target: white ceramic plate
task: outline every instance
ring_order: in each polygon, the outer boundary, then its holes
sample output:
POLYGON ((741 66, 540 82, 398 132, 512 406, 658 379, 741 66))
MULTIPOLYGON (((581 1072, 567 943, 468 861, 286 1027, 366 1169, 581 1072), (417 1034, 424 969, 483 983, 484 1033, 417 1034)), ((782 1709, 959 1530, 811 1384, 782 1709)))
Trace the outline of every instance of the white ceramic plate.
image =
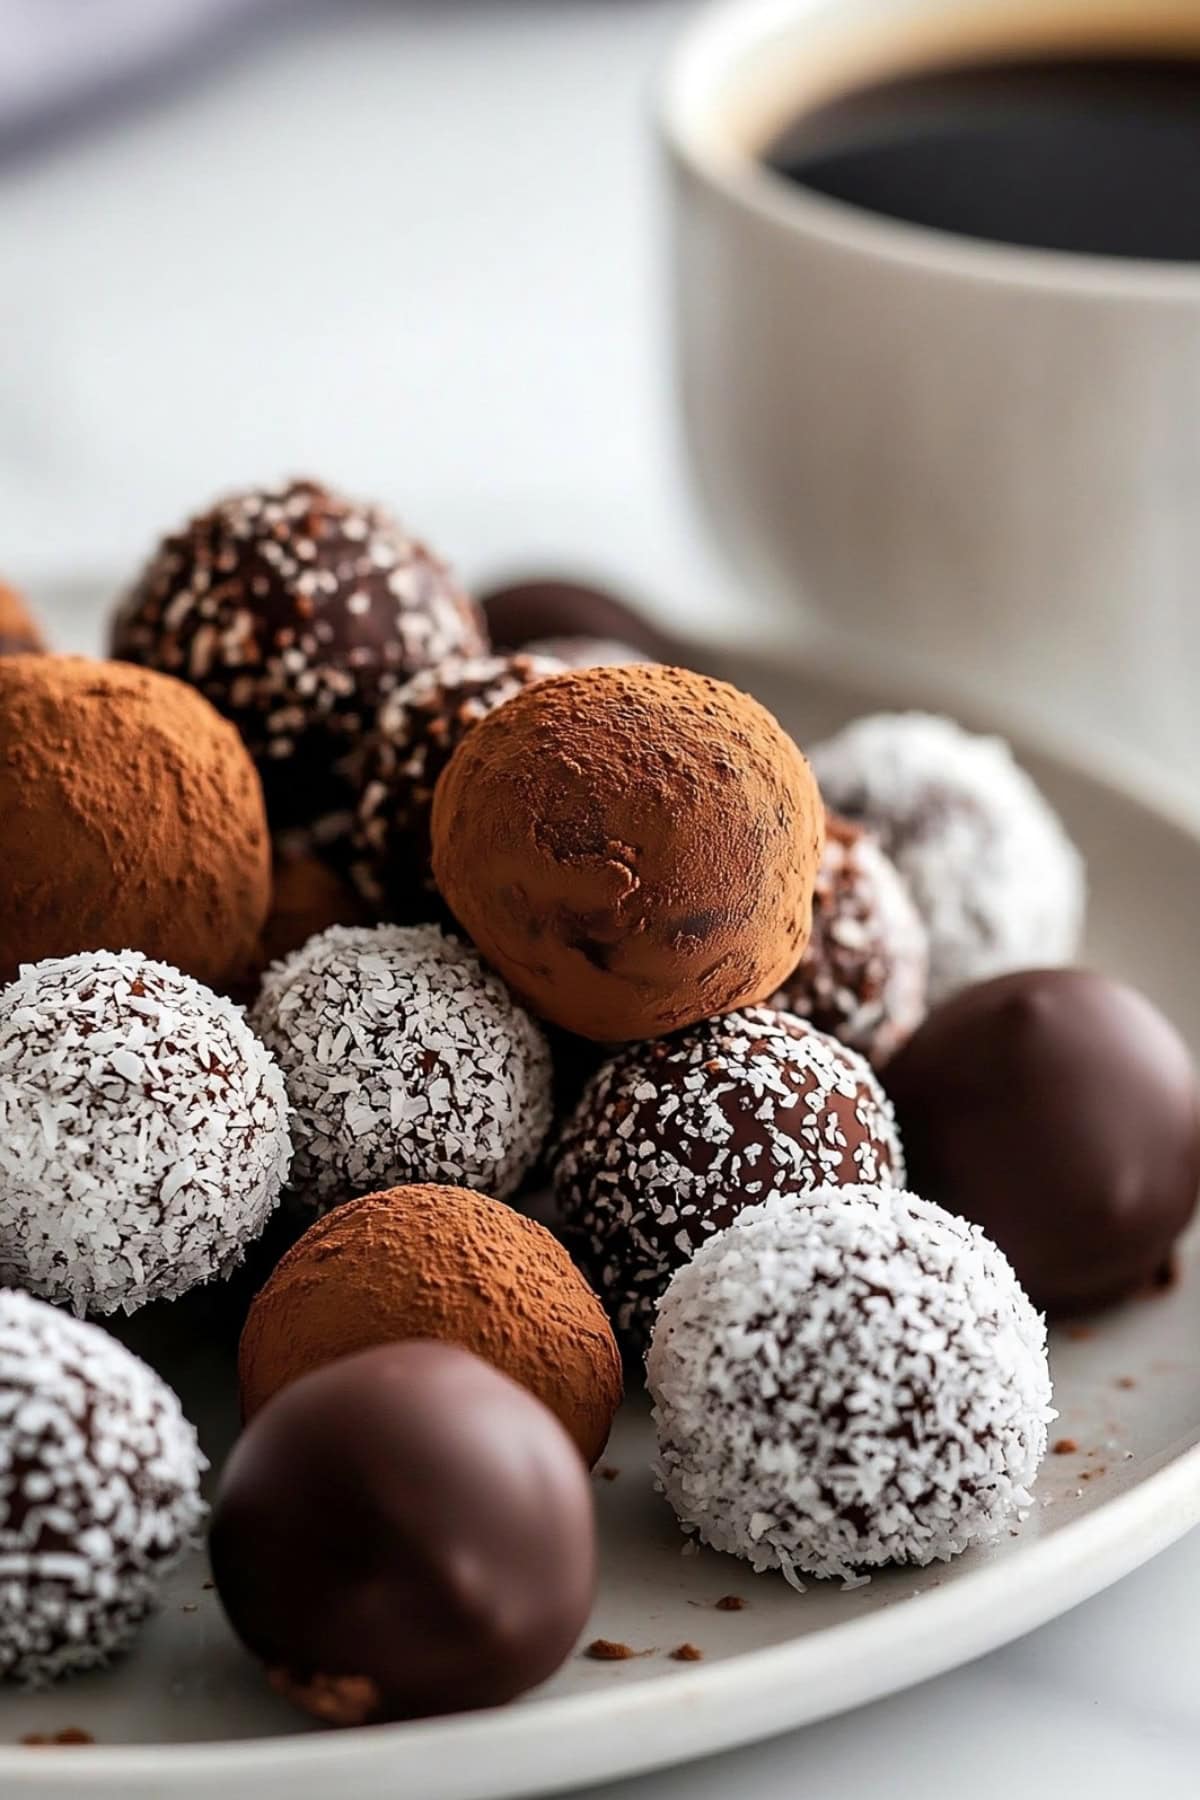
MULTIPOLYGON (((505 1711, 337 1734, 310 1732, 267 1688, 226 1629, 200 1557, 177 1574, 160 1615, 120 1666, 42 1694, 0 1697, 0 1791, 7 1796, 177 1796, 200 1800, 357 1800, 402 1794, 421 1800, 488 1800, 543 1793, 710 1753, 845 1709, 954 1666, 1032 1628, 1131 1570, 1200 1519, 1200 1245, 1172 1292, 1139 1301, 1053 1342, 1058 1427, 1079 1449, 1047 1458, 1033 1516, 997 1549, 927 1571, 891 1571, 855 1592, 817 1583, 799 1597, 778 1577, 754 1577, 740 1563, 708 1553, 688 1556, 647 1471, 652 1442, 643 1401, 628 1402, 595 1487, 604 1550, 601 1595, 584 1641, 600 1635, 643 1653, 623 1663, 575 1658, 541 1691, 505 1711), (67 1750, 18 1747, 24 1734, 87 1729, 97 1745, 67 1750), (684 1642, 699 1648, 703 1661, 676 1661, 668 1654, 684 1642), (746 1603, 741 1611, 717 1610, 715 1601, 733 1593, 746 1603)), ((1103 779, 1030 752, 1024 760, 1058 805, 1089 860, 1092 882, 1091 960, 1142 985, 1200 1046, 1200 969, 1192 924, 1200 881, 1200 812, 1128 771, 1103 779)), ((186 1302, 165 1334, 163 1316, 133 1322, 125 1335, 163 1368, 198 1421, 214 1461, 233 1428, 232 1352, 209 1305, 186 1302)), ((712 665, 758 693, 804 741, 883 701, 837 681, 725 656, 712 665)))

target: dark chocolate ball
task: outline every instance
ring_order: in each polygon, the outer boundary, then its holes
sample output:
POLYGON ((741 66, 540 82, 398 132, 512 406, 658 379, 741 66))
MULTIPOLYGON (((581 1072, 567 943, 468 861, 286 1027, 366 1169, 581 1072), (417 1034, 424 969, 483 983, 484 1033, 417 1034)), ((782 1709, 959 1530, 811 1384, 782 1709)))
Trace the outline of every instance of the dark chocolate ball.
POLYGON ((266 1666, 274 1686, 316 1716, 334 1724, 357 1724, 502 1704, 550 1675, 569 1653, 588 1617, 595 1581, 594 1523, 588 1477, 581 1457, 556 1419, 538 1400, 474 1355, 445 1344, 416 1340, 347 1357, 293 1383, 256 1416, 231 1453, 214 1508, 210 1550, 217 1589, 236 1632, 266 1666))
POLYGON ((493 646, 503 650, 522 650, 535 641, 551 639, 588 639, 624 644, 652 661, 676 661, 670 639, 621 596, 584 582, 552 577, 519 581, 495 588, 481 597, 481 604, 493 646))
POLYGON ((453 654, 476 654, 486 646, 481 616, 443 563, 378 507, 352 502, 307 479, 280 488, 229 496, 165 539, 119 606, 112 632, 113 655, 178 676, 196 686, 241 732, 263 780, 273 830, 313 825, 348 810, 352 800, 341 765, 358 747, 383 697, 417 671, 453 654))
POLYGON ((1140 994, 1102 975, 1084 970, 1035 970, 1010 974, 967 989, 935 1011, 882 1073, 896 1110, 914 1190, 983 1227, 1007 1254, 1035 1304, 1059 1316, 1114 1301, 1154 1279, 1193 1212, 1200 1183, 1200 1111, 1195 1074, 1188 1050, 1170 1023, 1140 994))
POLYGON ((731 1225, 745 1208, 775 1193, 793 1195, 832 1185, 904 1185, 904 1161, 889 1105, 868 1064, 857 1053, 791 1015, 751 1007, 624 1051, 594 1074, 561 1137, 553 1175, 563 1240, 606 1306, 625 1349, 637 1353, 649 1344, 656 1306, 672 1275, 706 1240, 731 1225))
POLYGON ((414 676, 384 702, 365 748, 359 774, 360 789, 352 835, 351 873, 363 898, 389 920, 426 920, 435 913, 430 824, 434 787, 456 748, 474 724, 527 687, 565 668, 562 662, 546 657, 517 654, 452 659, 414 676))

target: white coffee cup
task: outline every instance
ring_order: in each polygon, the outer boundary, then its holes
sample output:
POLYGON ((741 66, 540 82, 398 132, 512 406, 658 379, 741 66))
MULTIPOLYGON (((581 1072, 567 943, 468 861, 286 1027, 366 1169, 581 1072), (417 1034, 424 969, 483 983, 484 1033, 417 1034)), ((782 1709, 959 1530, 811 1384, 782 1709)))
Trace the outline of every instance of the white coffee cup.
POLYGON ((1112 50, 1200 54, 1200 4, 1184 0, 728 0, 701 14, 675 50, 662 88, 661 119, 672 179, 674 313, 686 435, 702 501, 720 539, 746 577, 800 604, 807 632, 879 669, 953 685, 972 700, 1094 740, 1129 744, 1200 771, 1200 267, 1015 248, 910 226, 808 192, 764 168, 760 152, 803 107, 887 74, 1017 51, 1028 55, 1112 50))

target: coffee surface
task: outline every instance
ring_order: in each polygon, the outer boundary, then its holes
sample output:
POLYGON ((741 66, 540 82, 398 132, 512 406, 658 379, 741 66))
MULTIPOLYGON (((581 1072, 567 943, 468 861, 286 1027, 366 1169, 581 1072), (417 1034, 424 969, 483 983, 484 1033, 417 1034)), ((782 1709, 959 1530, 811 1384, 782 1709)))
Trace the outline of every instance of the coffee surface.
POLYGON ((1177 261, 1200 260, 1200 60, 1111 58, 993 63, 951 67, 881 82, 799 115, 766 151, 766 163, 787 179, 834 199, 906 222, 981 239, 1083 253, 1177 261))

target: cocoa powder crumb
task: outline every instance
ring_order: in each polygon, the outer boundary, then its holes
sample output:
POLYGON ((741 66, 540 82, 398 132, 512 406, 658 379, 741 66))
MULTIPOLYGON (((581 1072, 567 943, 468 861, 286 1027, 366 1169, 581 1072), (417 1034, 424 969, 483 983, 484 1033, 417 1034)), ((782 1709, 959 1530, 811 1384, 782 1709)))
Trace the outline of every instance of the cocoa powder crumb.
POLYGON ((744 1610, 748 1603, 740 1596, 733 1594, 729 1594, 718 1599, 715 1603, 715 1609, 724 1612, 732 1612, 744 1610))
POLYGON ((596 1471, 597 1476, 607 1482, 612 1482, 619 1478, 621 1471, 619 1468, 608 1465, 601 1465, 596 1471))
POLYGON ((1132 1390, 1136 1388, 1137 1384, 1135 1378, 1128 1376, 1123 1376, 1118 1378, 1115 1385, 1118 1389, 1127 1390, 1132 1390))
POLYGON ((1054 1455, 1068 1455, 1077 1453, 1079 1448, 1078 1441, 1070 1437, 1062 1437, 1055 1441, 1052 1447, 1054 1455))
POLYGON ((30 1733, 20 1739, 21 1745, 28 1747, 84 1746, 92 1744, 96 1741, 90 1733, 80 1728, 69 1727, 52 1734, 38 1733, 30 1733))
POLYGON ((654 1655, 654 1650, 636 1650, 626 1644, 602 1638, 597 1638, 588 1644, 583 1653, 589 1659, 601 1661, 624 1661, 654 1655))
POLYGON ((697 1662, 703 1660, 704 1655, 703 1651, 690 1642, 685 1642, 674 1648, 670 1653, 671 1659, 680 1662, 697 1662))

